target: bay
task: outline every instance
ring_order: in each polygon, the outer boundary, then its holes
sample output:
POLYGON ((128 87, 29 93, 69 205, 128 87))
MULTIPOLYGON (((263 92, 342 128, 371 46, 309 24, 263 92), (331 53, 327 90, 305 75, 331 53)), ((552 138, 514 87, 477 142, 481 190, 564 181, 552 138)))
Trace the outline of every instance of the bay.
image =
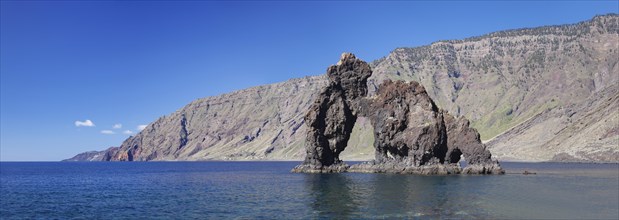
POLYGON ((501 165, 506 169, 507 175, 471 176, 463 175, 441 176, 419 176, 411 175, 346 173, 338 174, 296 174, 288 172, 300 162, 0 162, 0 218, 7 219, 195 219, 372 219, 380 218, 401 219, 619 219, 619 164, 549 163, 524 163, 505 162, 501 165), (521 175, 525 170, 537 173, 534 175, 521 175))

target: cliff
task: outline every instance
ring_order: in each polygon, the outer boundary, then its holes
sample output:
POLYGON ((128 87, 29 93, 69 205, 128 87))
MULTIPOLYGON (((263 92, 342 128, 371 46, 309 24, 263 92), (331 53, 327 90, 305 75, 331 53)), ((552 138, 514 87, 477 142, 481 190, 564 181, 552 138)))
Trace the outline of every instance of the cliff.
POLYGON ((466 116, 479 131, 483 140, 488 141, 488 146, 495 157, 502 160, 546 161, 550 160, 573 161, 593 161, 604 162, 619 161, 619 137, 615 131, 619 129, 617 108, 609 107, 616 93, 619 82, 619 15, 595 16, 592 20, 574 24, 496 32, 486 35, 463 40, 443 41, 422 47, 397 49, 386 57, 375 62, 374 79, 370 79, 370 89, 385 79, 414 80, 420 82, 439 106, 456 115, 466 116), (567 109, 578 111, 582 119, 566 119, 565 114, 572 114, 567 109), (527 132, 523 131, 527 126, 533 128, 527 132))
MULTIPOLYGON (((375 94, 379 84, 388 79, 419 82, 439 107, 456 116, 465 116, 478 131, 495 158, 506 160, 617 161, 619 153, 619 123, 616 98, 619 79, 619 16, 612 13, 575 24, 502 31, 462 40, 441 41, 422 47, 396 49, 387 56, 371 63, 374 72, 367 82, 369 94, 375 94)), ((301 160, 305 154, 304 150, 306 125, 303 117, 327 82, 325 76, 312 76, 269 85, 255 87, 226 94, 197 100, 171 114, 158 119, 141 132, 127 139, 116 152, 109 152, 105 160, 147 161, 152 160, 301 160)), ((345 160, 367 160, 374 157, 372 127, 366 118, 359 117, 352 131, 347 150, 340 156, 345 160)))

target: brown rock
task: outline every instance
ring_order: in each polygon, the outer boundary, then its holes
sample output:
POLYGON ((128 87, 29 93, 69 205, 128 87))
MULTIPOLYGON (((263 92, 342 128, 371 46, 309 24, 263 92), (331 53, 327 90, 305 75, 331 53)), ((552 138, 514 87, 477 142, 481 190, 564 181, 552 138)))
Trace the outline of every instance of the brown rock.
POLYGON ((482 143, 476 130, 469 127, 469 121, 463 118, 457 119, 439 109, 429 96, 423 86, 416 82, 393 81, 388 80, 379 86, 377 94, 372 97, 365 97, 367 93, 366 83, 372 72, 368 64, 345 52, 336 66, 328 67, 327 74, 330 83, 320 94, 305 117, 308 127, 306 139, 306 156, 304 162, 292 170, 293 172, 322 173, 341 172, 400 173, 430 175, 456 174, 462 172, 458 163, 462 154, 468 159, 471 165, 463 171, 468 174, 499 174, 503 172, 498 163, 491 160, 491 154, 482 143), (345 149, 355 122, 358 116, 364 116, 369 118, 374 127, 374 136, 375 160, 351 166, 344 164, 338 156, 345 149))
POLYGON ((479 133, 473 128, 469 127, 469 121, 463 117, 456 118, 449 114, 445 114, 444 120, 447 128, 448 140, 447 144, 449 149, 448 150, 446 159, 451 163, 455 163, 459 161, 460 155, 464 156, 469 164, 474 164, 491 162, 491 154, 481 142, 479 133))
POLYGON ((371 74, 371 68, 367 63, 358 59, 353 54, 347 53, 343 53, 337 65, 332 66, 328 68, 327 73, 329 81, 329 85, 323 89, 305 117, 305 121, 308 127, 306 139, 306 156, 303 164, 294 168, 292 172, 344 172, 348 167, 339 158, 339 154, 344 150, 352 132, 353 127, 356 121, 359 103, 360 98, 366 96, 367 92, 367 79, 371 74))
POLYGON ((381 162, 391 160, 401 161, 407 165, 416 166, 431 164, 442 164, 447 150, 447 137, 442 114, 427 94, 422 86, 414 82, 392 81, 388 80, 379 87, 377 96, 372 104, 370 118, 374 126, 376 161, 381 162))

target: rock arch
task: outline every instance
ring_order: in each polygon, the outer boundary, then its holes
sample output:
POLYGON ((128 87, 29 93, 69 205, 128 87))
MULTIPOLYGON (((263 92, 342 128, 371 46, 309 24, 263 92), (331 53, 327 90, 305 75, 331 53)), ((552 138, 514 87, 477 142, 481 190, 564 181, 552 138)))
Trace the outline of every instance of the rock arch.
POLYGON ((497 161, 492 161, 490 153, 482 143, 476 130, 469 127, 469 122, 464 117, 456 118, 438 108, 420 84, 416 82, 392 81, 388 80, 380 85, 376 95, 367 98, 367 80, 372 74, 371 67, 365 62, 356 58, 353 54, 344 53, 337 64, 328 68, 327 73, 329 84, 323 89, 304 118, 308 128, 306 136, 306 157, 302 164, 294 168, 293 172, 321 173, 338 172, 376 172, 431 174, 448 174, 459 173, 480 174, 503 173, 497 161), (369 118, 374 128, 374 138, 375 160, 351 166, 346 165, 338 156, 345 149, 356 120, 360 116, 369 118), (461 170, 455 158, 459 158, 461 153, 466 157, 470 165, 461 170))

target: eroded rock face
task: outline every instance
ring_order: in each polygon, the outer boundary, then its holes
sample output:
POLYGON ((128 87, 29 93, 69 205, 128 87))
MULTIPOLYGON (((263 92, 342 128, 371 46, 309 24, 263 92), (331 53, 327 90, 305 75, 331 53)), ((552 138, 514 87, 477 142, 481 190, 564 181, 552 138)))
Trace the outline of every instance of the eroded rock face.
POLYGON ((466 174, 494 174, 503 172, 498 163, 491 160, 491 154, 482 143, 476 130, 469 127, 469 121, 463 118, 457 119, 439 109, 427 93, 424 87, 416 82, 393 81, 388 80, 379 86, 376 96, 368 97, 366 83, 372 72, 368 64, 358 59, 352 54, 344 53, 337 65, 328 68, 327 73, 329 84, 320 94, 305 117, 308 128, 306 139, 306 156, 304 162, 291 171, 296 172, 319 173, 336 172, 405 173, 431 175, 436 174, 455 174, 463 171, 458 164, 462 154, 472 166, 463 169, 466 174), (351 166, 346 165, 338 157, 345 148, 358 115, 369 118, 374 127, 374 136, 375 160, 351 166))
POLYGON ((371 68, 367 63, 358 59, 353 54, 347 53, 343 53, 337 65, 329 67, 327 71, 329 82, 328 86, 322 90, 316 101, 314 102, 305 118, 308 128, 306 139, 306 156, 303 164, 296 167, 293 172, 340 172, 345 171, 348 167, 339 158, 339 154, 344 150, 352 132, 353 127, 356 120, 359 107, 359 99, 367 95, 367 79, 371 74, 371 68))
POLYGON ((314 166, 315 169, 321 169, 328 166, 340 164, 339 154, 343 151, 352 132, 353 127, 356 120, 356 116, 352 112, 344 97, 342 90, 333 87, 329 87, 323 91, 306 116, 305 119, 309 128, 307 132, 306 141, 307 145, 306 150, 307 155, 304 163, 314 166))
POLYGON ((469 164, 463 171, 465 174, 494 174, 505 173, 500 167, 498 161, 493 161, 491 158, 491 153, 481 141, 479 133, 475 129, 470 127, 469 122, 466 118, 462 117, 457 118, 447 113, 444 116, 444 121, 447 131, 448 140, 447 141, 448 150, 445 159, 446 163, 458 163, 462 155, 469 164))
POLYGON ((411 166, 418 166, 430 164, 440 164, 444 162, 444 158, 447 151, 447 137, 442 114, 427 94, 422 86, 414 82, 392 81, 388 80, 380 86, 377 95, 373 102, 368 116, 374 126, 376 157, 377 162, 385 162, 391 160, 400 161, 411 166))
POLYGON ((392 81, 386 80, 379 88, 377 94, 366 101, 370 105, 364 113, 370 118, 374 126, 375 144, 375 160, 351 166, 347 171, 352 172, 381 173, 395 173, 433 175, 457 174, 463 172, 467 174, 497 174, 504 173, 497 161, 492 161, 490 153, 482 143, 476 130, 469 127, 469 121, 462 117, 457 119, 448 113, 439 109, 425 91, 424 87, 415 82, 392 81), (459 164, 462 155, 467 159, 469 165, 463 171, 459 164))
POLYGON ((371 67, 365 62, 356 58, 352 53, 343 53, 340 58, 340 61, 335 65, 329 67, 327 71, 327 75, 330 83, 328 87, 341 91, 344 99, 352 112, 356 115, 358 110, 360 109, 360 102, 361 98, 366 96, 368 91, 367 82, 372 73, 371 67))

